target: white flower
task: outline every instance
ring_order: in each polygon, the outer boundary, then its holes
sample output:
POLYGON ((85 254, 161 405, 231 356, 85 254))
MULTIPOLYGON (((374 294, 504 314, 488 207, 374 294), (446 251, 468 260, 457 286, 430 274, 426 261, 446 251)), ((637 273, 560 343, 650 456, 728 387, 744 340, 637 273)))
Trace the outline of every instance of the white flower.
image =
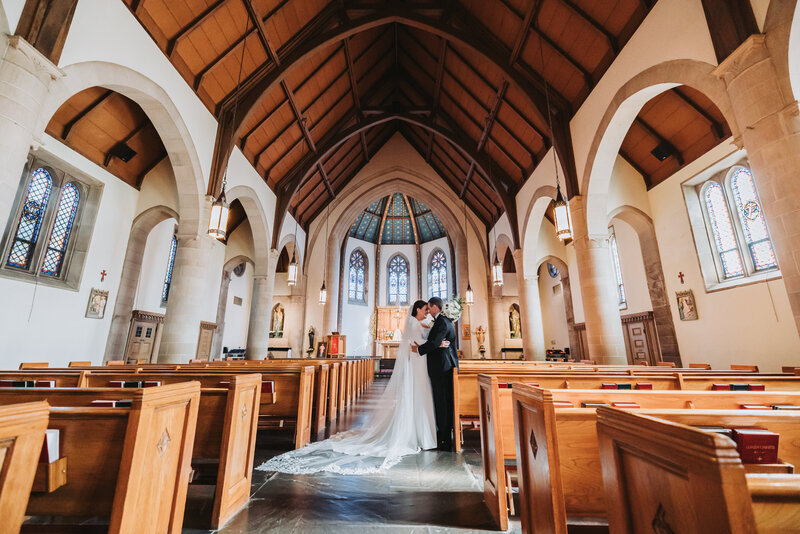
POLYGON ((463 303, 461 297, 456 297, 453 299, 445 302, 444 306, 442 310, 442 314, 449 319, 454 322, 458 321, 462 315, 463 309, 463 303))

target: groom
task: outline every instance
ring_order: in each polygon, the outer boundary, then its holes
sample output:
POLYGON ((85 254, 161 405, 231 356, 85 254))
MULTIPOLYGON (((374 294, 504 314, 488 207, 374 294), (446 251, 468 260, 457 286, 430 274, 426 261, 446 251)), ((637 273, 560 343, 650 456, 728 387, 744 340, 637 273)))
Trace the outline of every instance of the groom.
POLYGON ((454 403, 453 394, 453 369, 458 367, 458 358, 455 350, 456 332, 453 323, 441 313, 444 303, 440 297, 433 297, 428 302, 429 312, 435 319, 427 340, 423 345, 412 347, 412 351, 427 356, 427 366, 432 386, 436 420, 438 449, 445 451, 451 451, 453 446, 454 403), (450 345, 444 348, 440 347, 445 339, 450 345))

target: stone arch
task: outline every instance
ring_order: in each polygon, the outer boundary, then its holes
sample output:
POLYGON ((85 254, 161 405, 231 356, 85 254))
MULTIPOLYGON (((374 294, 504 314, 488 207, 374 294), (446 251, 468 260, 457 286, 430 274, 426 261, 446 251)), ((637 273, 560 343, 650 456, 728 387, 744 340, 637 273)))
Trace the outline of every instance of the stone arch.
POLYGON ((222 349, 223 334, 225 327, 225 318, 227 306, 227 298, 231 279, 231 275, 235 268, 242 263, 246 263, 254 267, 255 263, 249 256, 243 255, 238 255, 227 260, 223 266, 219 294, 216 319, 216 326, 212 344, 212 349, 211 354, 213 358, 221 353, 222 349))
POLYGON ((658 355, 661 361, 675 362, 677 366, 681 368, 681 361, 678 343, 665 282, 658 244, 652 219, 641 210, 629 205, 623 205, 613 211, 608 218, 608 225, 612 225, 615 220, 623 221, 634 229, 638 237, 643 259, 647 285, 652 307, 657 336, 660 348, 658 355))
POLYGON ((772 57, 784 97, 787 104, 800 98, 800 4, 795 0, 772 0, 769 5, 765 19, 763 32, 766 36, 766 44, 772 57))
POLYGON ((282 239, 279 244, 277 248, 278 254, 286 247, 290 244, 292 244, 297 255, 298 264, 300 265, 301 273, 303 268, 304 263, 303 258, 303 250, 298 246, 298 242, 296 236, 286 234, 282 239))
POLYGON ((634 76, 620 88, 608 106, 595 134, 584 168, 580 189, 585 205, 585 228, 576 228, 578 233, 588 232, 589 235, 606 233, 608 222, 606 200, 613 166, 625 135, 644 104, 657 95, 677 85, 686 85, 702 92, 716 105, 728 123, 734 138, 738 138, 740 134, 724 82, 712 74, 716 66, 701 61, 685 59, 667 61, 651 67, 634 76))
POLYGON ((125 254, 118 292, 106 345, 104 360, 118 360, 124 358, 125 347, 138 285, 141 273, 142 264, 147 238, 151 231, 160 223, 171 218, 180 221, 179 214, 167 206, 159 205, 150 208, 141 213, 133 220, 125 254))
MULTIPOLYGON (((534 276, 537 271, 531 267, 536 263, 532 259, 537 257, 538 253, 538 239, 545 212, 557 194, 555 186, 545 185, 536 190, 529 204, 524 221, 522 243, 523 241, 523 261, 524 275, 527 277, 534 276)), ((536 267, 538 270, 539 263, 536 267)))
POLYGON ((552 263, 559 271, 559 276, 562 289, 562 296, 564 301, 564 305, 570 351, 570 355, 575 359, 582 359, 582 351, 578 332, 575 326, 574 309, 568 265, 565 260, 559 257, 551 255, 547 255, 538 260, 534 272, 538 274, 541 267, 544 263, 552 263))
POLYGON ((253 235, 254 255, 253 262, 255 275, 266 275, 269 269, 269 253, 270 233, 268 221, 262 205, 256 193, 250 186, 238 185, 225 192, 228 202, 238 199, 245 211, 253 235))
POLYGON ((182 235, 204 235, 207 223, 204 175, 196 149, 190 133, 177 108, 165 91, 153 81, 140 73, 124 66, 107 62, 91 61, 69 65, 63 68, 65 75, 52 83, 47 97, 43 104, 34 132, 39 136, 43 133, 50 119, 62 104, 73 95, 85 89, 96 86, 104 87, 120 93, 134 101, 141 107, 152 123, 162 140, 167 152, 177 184, 179 207, 181 217, 179 230, 182 235))

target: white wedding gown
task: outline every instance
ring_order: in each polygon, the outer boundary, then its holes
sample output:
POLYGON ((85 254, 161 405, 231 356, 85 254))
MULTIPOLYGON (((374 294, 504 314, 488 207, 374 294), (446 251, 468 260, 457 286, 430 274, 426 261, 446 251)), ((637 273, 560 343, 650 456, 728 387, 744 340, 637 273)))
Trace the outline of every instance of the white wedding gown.
POLYGON ((259 466, 257 470, 299 474, 326 472, 355 475, 377 473, 390 468, 398 463, 403 456, 417 453, 422 449, 434 449, 437 445, 433 399, 430 380, 427 371, 426 358, 410 351, 411 343, 423 344, 427 338, 429 330, 412 316, 406 322, 392 375, 379 401, 377 410, 369 416, 362 428, 336 434, 328 439, 275 457, 259 466))

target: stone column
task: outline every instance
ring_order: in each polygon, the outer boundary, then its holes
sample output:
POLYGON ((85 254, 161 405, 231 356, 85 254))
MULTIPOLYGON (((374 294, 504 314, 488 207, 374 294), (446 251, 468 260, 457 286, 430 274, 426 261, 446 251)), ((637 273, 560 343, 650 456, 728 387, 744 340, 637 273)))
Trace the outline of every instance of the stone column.
POLYGON ((570 280, 568 275, 565 271, 560 274, 560 280, 562 288, 562 294, 564 302, 565 312, 568 331, 568 335, 571 357, 575 358, 576 354, 575 352, 579 345, 578 334, 575 328, 574 313, 570 280))
POLYGON ((525 360, 545 360, 545 346, 538 281, 538 275, 526 277, 524 273, 522 248, 512 252, 518 280, 520 307, 520 317, 522 332, 524 355, 525 360))
POLYGON ((65 74, 55 66, 41 53, 19 36, 0 35, 0 118, 0 199, 0 224, 5 226, 13 207, 21 176, 30 150, 38 148, 42 132, 35 131, 37 120, 51 83, 65 74))
MULTIPOLYGON (((339 253, 336 241, 331 234, 326 244, 327 250, 327 260, 326 275, 327 300, 324 310, 324 317, 322 331, 318 333, 318 341, 324 340, 324 336, 338 329, 339 288, 340 266, 338 259, 339 253)), ((313 300, 318 302, 319 298, 319 286, 311 289, 309 295, 313 300)))
POLYGON ((574 244, 580 276, 581 291, 584 310, 587 339, 588 358, 596 360, 600 364, 627 364, 627 358, 619 311, 619 300, 616 292, 615 277, 612 267, 608 234, 600 235, 588 235, 587 224, 583 199, 576 195, 570 202, 571 215, 573 223, 574 244))
POLYGON ((726 83, 732 107, 741 135, 736 141, 746 149, 782 275, 783 282, 787 291, 796 327, 800 333, 800 113, 786 72, 780 75, 770 50, 770 40, 773 34, 780 46, 786 46, 779 35, 785 28, 778 28, 765 35, 753 35, 718 66, 714 73, 726 83))
POLYGON ((220 288, 218 303, 216 318, 216 326, 212 345, 211 358, 213 359, 221 357, 223 336, 225 327, 225 317, 227 306, 229 288, 231 280, 231 270, 223 269, 222 278, 220 288))
POLYGON ((486 358, 500 359, 502 355, 501 350, 505 344, 506 333, 508 329, 507 319, 507 312, 503 306, 502 293, 501 288, 494 288, 490 281, 489 290, 489 320, 490 324, 489 331, 489 347, 490 351, 486 358))
POLYGON ((246 358, 250 360, 261 360, 267 357, 269 341, 269 335, 274 291, 275 273, 277 262, 280 252, 271 248, 266 273, 256 273, 254 277, 246 349, 246 358))
POLYGON ((215 278, 210 270, 218 269, 214 256, 215 248, 224 246, 216 240, 205 235, 184 235, 178 234, 172 281, 164 323, 164 328, 159 355, 159 363, 186 363, 196 355, 201 321, 214 320, 215 311, 209 316, 206 304, 209 291, 218 291, 220 285, 215 281, 215 287, 209 287, 210 280, 215 278))

